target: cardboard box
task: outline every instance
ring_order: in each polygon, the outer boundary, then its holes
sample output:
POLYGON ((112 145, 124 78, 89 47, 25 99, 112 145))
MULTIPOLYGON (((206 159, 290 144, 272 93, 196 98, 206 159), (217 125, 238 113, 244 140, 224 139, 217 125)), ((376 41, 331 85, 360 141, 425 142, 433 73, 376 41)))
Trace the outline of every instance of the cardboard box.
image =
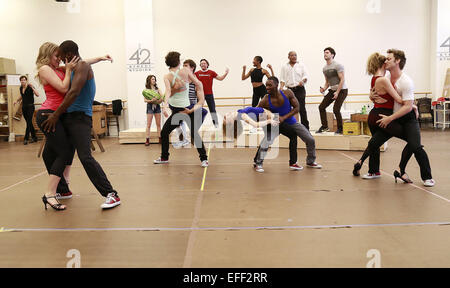
POLYGON ((356 135, 361 135, 361 126, 360 122, 344 122, 343 125, 343 135, 353 136, 356 135))
POLYGON ((337 121, 334 117, 334 113, 328 112, 327 113, 327 124, 330 132, 336 132, 337 130, 337 121))
POLYGON ((11 59, 3 58, 0 57, 0 74, 16 74, 16 67, 15 60, 11 59))

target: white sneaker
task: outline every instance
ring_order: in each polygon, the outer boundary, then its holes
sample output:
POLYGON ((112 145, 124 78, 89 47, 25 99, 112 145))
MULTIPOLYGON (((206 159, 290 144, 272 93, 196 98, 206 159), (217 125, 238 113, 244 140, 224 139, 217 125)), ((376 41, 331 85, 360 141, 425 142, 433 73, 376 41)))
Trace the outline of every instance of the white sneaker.
POLYGON ((375 173, 370 173, 366 174, 361 178, 368 180, 374 179, 381 178, 381 173, 379 172, 375 173))
POLYGON ((181 146, 184 147, 189 146, 190 145, 190 141, 186 139, 185 138, 182 142, 181 140, 181 146))
POLYGON ((72 197, 72 192, 69 191, 65 193, 56 193, 56 199, 59 200, 71 199, 72 197))
POLYGON ((322 169, 322 165, 319 164, 315 162, 314 163, 308 164, 307 165, 308 168, 321 169, 322 169))
POLYGON ((178 149, 182 147, 183 145, 183 141, 180 141, 172 143, 172 146, 176 149, 178 149))
POLYGON ((105 204, 104 202, 101 206, 102 209, 108 209, 113 208, 121 204, 120 198, 115 194, 117 193, 109 193, 106 199, 105 204))
POLYGON ((435 181, 432 179, 428 179, 424 181, 423 184, 425 187, 431 187, 435 186, 435 181))
POLYGON ((154 160, 154 164, 165 164, 169 163, 169 161, 165 159, 161 159, 161 157, 157 158, 159 159, 154 160))
POLYGON ((303 167, 299 165, 296 163, 294 164, 289 166, 290 170, 300 171, 303 170, 303 167))
POLYGON ((205 160, 201 162, 201 167, 205 168, 209 166, 209 164, 207 160, 205 160))
POLYGON ((264 172, 263 165, 259 164, 253 164, 253 168, 254 167, 256 172, 262 173, 264 172))

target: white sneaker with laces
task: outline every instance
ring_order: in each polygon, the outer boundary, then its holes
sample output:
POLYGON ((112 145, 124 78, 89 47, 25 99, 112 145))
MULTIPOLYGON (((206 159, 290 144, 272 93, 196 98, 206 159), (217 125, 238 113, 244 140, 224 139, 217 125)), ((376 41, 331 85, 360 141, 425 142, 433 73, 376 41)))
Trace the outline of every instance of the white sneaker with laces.
POLYGON ((322 165, 319 164, 315 162, 314 163, 308 164, 307 165, 308 168, 321 169, 322 169, 322 165))
POLYGON ((428 179, 424 181, 423 184, 425 187, 431 187, 435 186, 435 181, 432 179, 428 179))
POLYGON ((294 164, 289 166, 290 168, 290 170, 299 171, 303 170, 303 167, 299 165, 296 163, 294 164))
POLYGON ((154 160, 154 164, 165 164, 169 163, 169 161, 165 159, 161 159, 161 157, 157 158, 159 159, 154 160))
POLYGON ((381 178, 381 174, 378 172, 376 173, 369 173, 365 174, 362 178, 367 180, 378 179, 376 178, 381 178))
POLYGON ((256 172, 262 173, 264 172, 263 165, 259 164, 253 164, 253 168, 254 167, 256 172))
POLYGON ((109 193, 105 201, 101 206, 102 209, 108 209, 113 208, 121 204, 120 198, 115 194, 117 193, 109 193))
POLYGON ((205 168, 209 166, 209 164, 207 160, 205 160, 201 162, 201 167, 205 168))

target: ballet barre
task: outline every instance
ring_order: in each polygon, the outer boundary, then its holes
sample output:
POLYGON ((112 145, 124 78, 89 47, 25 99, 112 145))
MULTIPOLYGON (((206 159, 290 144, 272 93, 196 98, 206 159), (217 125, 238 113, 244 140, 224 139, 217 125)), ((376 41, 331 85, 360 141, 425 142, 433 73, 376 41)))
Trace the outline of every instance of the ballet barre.
MULTIPOLYGON (((219 104, 215 106, 218 107, 248 107, 252 105, 249 103, 245 103, 245 101, 249 99, 250 99, 251 101, 252 97, 216 97, 213 99, 218 100, 240 100, 244 101, 240 104, 219 104)), ((368 104, 372 102, 369 100, 347 100, 343 102, 345 103, 343 104, 368 104)), ((357 93, 353 94, 348 94, 347 98, 348 97, 369 97, 369 93, 357 93)), ((417 99, 418 94, 419 95, 423 95, 427 98, 429 98, 427 97, 433 93, 431 92, 418 92, 414 93, 417 99)), ((314 95, 306 95, 306 98, 316 98, 323 97, 323 95, 321 94, 316 95, 312 94, 314 95)), ((321 101, 319 102, 307 102, 304 104, 311 105, 320 105, 321 101)))

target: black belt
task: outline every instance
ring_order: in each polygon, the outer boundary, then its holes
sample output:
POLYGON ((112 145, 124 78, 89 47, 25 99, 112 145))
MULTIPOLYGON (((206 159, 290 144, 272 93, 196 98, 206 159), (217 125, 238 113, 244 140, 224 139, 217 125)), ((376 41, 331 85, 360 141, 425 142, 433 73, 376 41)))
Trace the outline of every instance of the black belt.
POLYGON ((298 85, 294 87, 289 87, 287 88, 293 91, 297 90, 303 87, 304 86, 300 86, 298 85))

